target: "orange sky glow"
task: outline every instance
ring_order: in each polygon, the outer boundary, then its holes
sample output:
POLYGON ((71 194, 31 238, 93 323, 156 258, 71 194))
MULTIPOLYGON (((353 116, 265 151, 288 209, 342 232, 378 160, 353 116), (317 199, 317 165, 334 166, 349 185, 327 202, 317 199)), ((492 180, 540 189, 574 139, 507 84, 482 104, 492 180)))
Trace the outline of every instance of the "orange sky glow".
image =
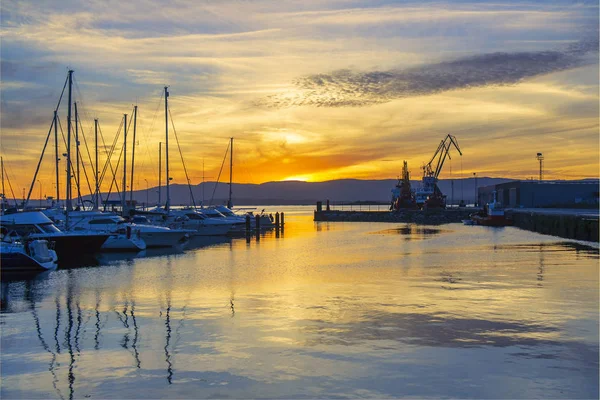
MULTIPOLYGON (((599 177, 598 5, 563 3, 530 3, 518 5, 474 2, 418 3, 320 2, 305 4, 290 2, 180 2, 165 6, 153 1, 142 2, 146 12, 136 13, 137 2, 66 2, 58 6, 9 0, 2 2, 1 151, 14 192, 20 197, 22 188, 29 188, 69 67, 75 71, 74 95, 81 113, 83 163, 91 181, 94 137, 93 119, 98 117, 106 145, 111 145, 124 113, 131 119, 133 105, 138 104, 134 186, 137 190, 158 185, 158 143, 164 140, 163 86, 169 85, 169 106, 191 184, 217 180, 230 137, 234 138, 234 182, 255 183, 284 180, 322 181, 342 178, 394 179, 401 173, 403 160, 407 160, 414 179, 420 177, 420 167, 429 159, 447 133, 456 136, 464 156, 453 153, 440 178, 482 176, 526 179, 538 175, 537 152, 544 153, 546 179, 575 179, 599 177)), ((32 195, 53 195, 55 181, 53 135, 32 195)), ((176 139, 170 126, 170 166, 174 183, 186 183, 176 139)), ((66 98, 58 111, 62 130, 66 135, 66 98)), ((66 162, 61 155, 60 178, 64 188, 66 162)), ((229 168, 226 160, 219 180, 229 180, 229 168)), ((119 141, 111 164, 115 167, 123 143, 119 141)), ((104 192, 110 187, 110 173, 101 184, 104 192)), ((104 146, 100 151, 101 167, 107 159, 104 146)), ((121 183, 121 165, 116 180, 121 183)), ((90 193, 85 183, 81 193, 90 193)))

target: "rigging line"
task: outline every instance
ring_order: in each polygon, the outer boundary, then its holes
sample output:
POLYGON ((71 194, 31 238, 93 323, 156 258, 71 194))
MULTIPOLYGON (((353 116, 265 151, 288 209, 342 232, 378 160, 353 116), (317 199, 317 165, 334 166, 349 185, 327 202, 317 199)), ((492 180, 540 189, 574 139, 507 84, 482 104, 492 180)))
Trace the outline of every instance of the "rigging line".
MULTIPOLYGON (((121 202, 123 202, 123 198, 122 198, 120 189, 116 180, 116 172, 115 174, 113 170, 113 178, 110 185, 108 194, 107 195, 107 199, 109 198, 112 192, 113 184, 114 184, 118 196, 121 202)), ((119 169, 120 162, 123 155, 123 151, 124 149, 122 146, 119 156, 115 170, 118 171, 119 169)), ((112 166, 111 164, 111 168, 112 170, 112 166)))
MULTIPOLYGON (((85 145, 88 157, 92 170, 94 174, 96 173, 94 163, 93 163, 91 155, 83 127, 81 123, 81 116, 79 116, 80 128, 80 133, 82 137, 83 135, 83 140, 85 145)), ((83 160, 83 158, 81 161, 84 166, 83 160)), ((80 154, 81 156, 81 151, 80 154)))
MULTIPOLYGON (((92 170, 93 173, 95 174, 94 166, 92 161, 87 142, 83 129, 81 125, 81 120, 80 123, 80 128, 81 132, 80 132, 83 137, 88 156, 92 170)), ((91 188, 89 179, 83 158, 81 152, 79 148, 80 160, 81 164, 83 168, 84 173, 88 186, 89 191, 90 189, 90 196, 93 193, 91 188)), ((81 195, 80 197, 80 201, 82 201, 81 195)))
POLYGON ((15 202, 15 206, 17 206, 17 202, 16 197, 13 190, 11 182, 9 178, 7 169, 6 168, 6 162, 4 162, 4 168, 5 178, 8 182, 13 198, 14 202, 15 202))
POLYGON ((124 124, 124 120, 122 118, 117 133, 114 138, 109 152, 107 149, 101 129, 100 130, 101 137, 104 149, 107 156, 107 159, 102 172, 100 179, 100 185, 103 181, 106 173, 107 168, 110 166, 111 171, 114 176, 115 172, 112 167, 112 163, 110 161, 114 152, 114 150, 124 124))
MULTIPOLYGON (((83 165, 83 160, 81 160, 82 162, 83 170, 86 180, 87 183, 90 196, 93 195, 93 192, 91 187, 89 178, 87 172, 87 168, 86 170, 84 163, 83 165)), ((83 200, 81 196, 79 198, 82 203, 83 201, 83 200)))
MULTIPOLYGON (((117 192, 120 200, 120 192, 118 184, 116 181, 116 171, 118 171, 118 163, 115 169, 113 169, 112 164, 110 160, 114 151, 117 141, 119 135, 124 124, 124 119, 122 119, 121 124, 113 142, 113 145, 105 165, 105 171, 106 169, 106 165, 110 166, 112 174, 112 179, 110 188, 106 198, 108 200, 112 192, 112 188, 113 184, 116 186, 117 192)), ((104 143, 104 137, 100 128, 100 132, 103 143, 104 143)), ((103 181, 105 175, 103 173, 102 180, 103 181)), ((104 205, 104 211, 106 208, 106 202, 104 205)), ((123 149, 121 147, 121 154, 123 149)), ((120 161, 121 155, 118 160, 120 161)), ((106 152, 106 145, 105 150, 106 152)))
MULTIPOLYGON (((85 101, 79 86, 77 78, 73 75, 73 80, 75 88, 76 96, 78 100, 78 105, 81 110, 80 114, 83 113, 84 115, 85 121, 90 127, 90 131, 93 124, 92 122, 90 125, 90 119, 88 114, 86 110, 85 101)), ((80 122, 81 120, 81 114, 80 116, 80 122)))
MULTIPOLYGON (((62 136, 65 147, 67 147, 67 144, 63 129, 62 128, 62 124, 61 126, 60 120, 57 115, 57 118, 61 132, 61 136, 62 136)), ((75 173, 72 177, 74 179, 76 187, 80 188, 78 187, 80 187, 79 179, 78 181, 77 177, 75 173)), ((67 157, 71 166, 71 169, 74 170, 74 166, 72 161, 71 161, 69 157, 67 157)))
POLYGON ((178 138, 175 128, 170 108, 169 111, 169 115, 171 122, 173 130, 174 135, 177 143, 179 152, 182 162, 184 171, 188 185, 192 202, 194 209, 196 209, 196 205, 191 186, 189 177, 187 171, 187 170, 183 156, 178 138))
MULTIPOLYGON (((163 104, 162 100, 164 95, 164 91, 161 91, 161 93, 159 101, 151 122, 149 129, 144 131, 149 137, 151 131, 154 129, 154 128, 156 120, 159 110, 163 104)), ((149 146, 148 145, 144 148, 146 148, 146 155, 149 157, 152 164, 155 164, 155 160, 156 161, 154 152, 150 150, 149 146)), ((146 141, 147 145, 148 141, 146 141)))
POLYGON ((212 201, 214 200, 214 196, 218 185, 223 168, 224 164, 226 160, 227 155, 229 151, 230 142, 229 142, 225 153, 224 158, 222 162, 220 170, 216 181, 215 184, 210 202, 209 201, 209 206, 212 205, 212 201))
MULTIPOLYGON (((36 181, 37 177, 47 146, 55 122, 53 117, 42 151, 39 160, 29 190, 27 197, 27 199, 23 205, 23 208, 28 203, 36 181)), ((54 111, 58 111, 68 80, 68 77, 67 77, 60 96, 54 111)))

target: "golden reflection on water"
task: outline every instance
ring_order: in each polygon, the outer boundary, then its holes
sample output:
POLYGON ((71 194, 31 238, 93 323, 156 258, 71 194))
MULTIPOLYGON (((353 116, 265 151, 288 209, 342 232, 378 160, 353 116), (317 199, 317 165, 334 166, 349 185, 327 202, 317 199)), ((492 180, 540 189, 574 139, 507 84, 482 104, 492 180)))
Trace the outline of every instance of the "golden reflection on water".
POLYGON ((549 378, 559 382, 566 398, 597 393, 598 317, 598 250, 511 228, 496 230, 452 224, 444 227, 393 226, 386 224, 314 223, 306 215, 289 216, 284 233, 268 232, 259 238, 191 242, 189 250, 151 258, 128 258, 99 267, 58 271, 38 280, 4 284, 2 335, 3 397, 115 397, 238 397, 349 396, 388 397, 392 396, 515 397, 558 395, 554 386, 544 384, 549 378), (482 367, 491 362, 499 372, 493 380, 482 367), (554 368, 570 368, 570 373, 557 374, 554 368), (463 388, 453 386, 458 372, 463 388), (435 386, 426 377, 438 376, 435 386), (422 240, 405 240, 408 235, 422 240))

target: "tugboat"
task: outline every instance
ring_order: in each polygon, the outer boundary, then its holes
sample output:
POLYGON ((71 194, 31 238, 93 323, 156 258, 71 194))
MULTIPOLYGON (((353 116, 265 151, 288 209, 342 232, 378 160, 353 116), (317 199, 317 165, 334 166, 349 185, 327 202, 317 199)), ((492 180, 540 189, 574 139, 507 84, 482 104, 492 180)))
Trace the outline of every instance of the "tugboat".
POLYGON ((414 195, 411 189, 410 179, 410 175, 408 170, 407 161, 404 161, 402 173, 402 178, 399 178, 397 184, 393 190, 392 188, 392 198, 390 206, 390 211, 397 211, 401 209, 417 209, 417 203, 414 195))
POLYGON ((501 204, 497 200, 497 194, 494 190, 494 200, 490 203, 486 204, 484 208, 481 212, 471 215, 471 219, 478 225, 498 227, 508 226, 513 225, 513 221, 507 218, 501 204))

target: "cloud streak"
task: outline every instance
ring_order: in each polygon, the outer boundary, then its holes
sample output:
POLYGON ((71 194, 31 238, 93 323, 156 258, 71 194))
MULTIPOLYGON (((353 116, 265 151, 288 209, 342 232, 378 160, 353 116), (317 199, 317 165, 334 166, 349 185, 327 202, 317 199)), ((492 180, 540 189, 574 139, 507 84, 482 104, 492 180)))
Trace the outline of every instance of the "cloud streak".
POLYGON ((452 90, 465 89, 476 87, 514 85, 526 79, 583 66, 597 62, 596 58, 586 57, 591 53, 598 53, 598 38, 581 40, 563 50, 507 53, 503 52, 471 56, 434 64, 427 64, 403 70, 398 69, 386 71, 358 72, 347 69, 327 73, 304 76, 294 81, 294 90, 270 96, 257 101, 258 105, 276 108, 296 106, 341 107, 359 107, 388 102, 394 99, 430 95, 452 90))

